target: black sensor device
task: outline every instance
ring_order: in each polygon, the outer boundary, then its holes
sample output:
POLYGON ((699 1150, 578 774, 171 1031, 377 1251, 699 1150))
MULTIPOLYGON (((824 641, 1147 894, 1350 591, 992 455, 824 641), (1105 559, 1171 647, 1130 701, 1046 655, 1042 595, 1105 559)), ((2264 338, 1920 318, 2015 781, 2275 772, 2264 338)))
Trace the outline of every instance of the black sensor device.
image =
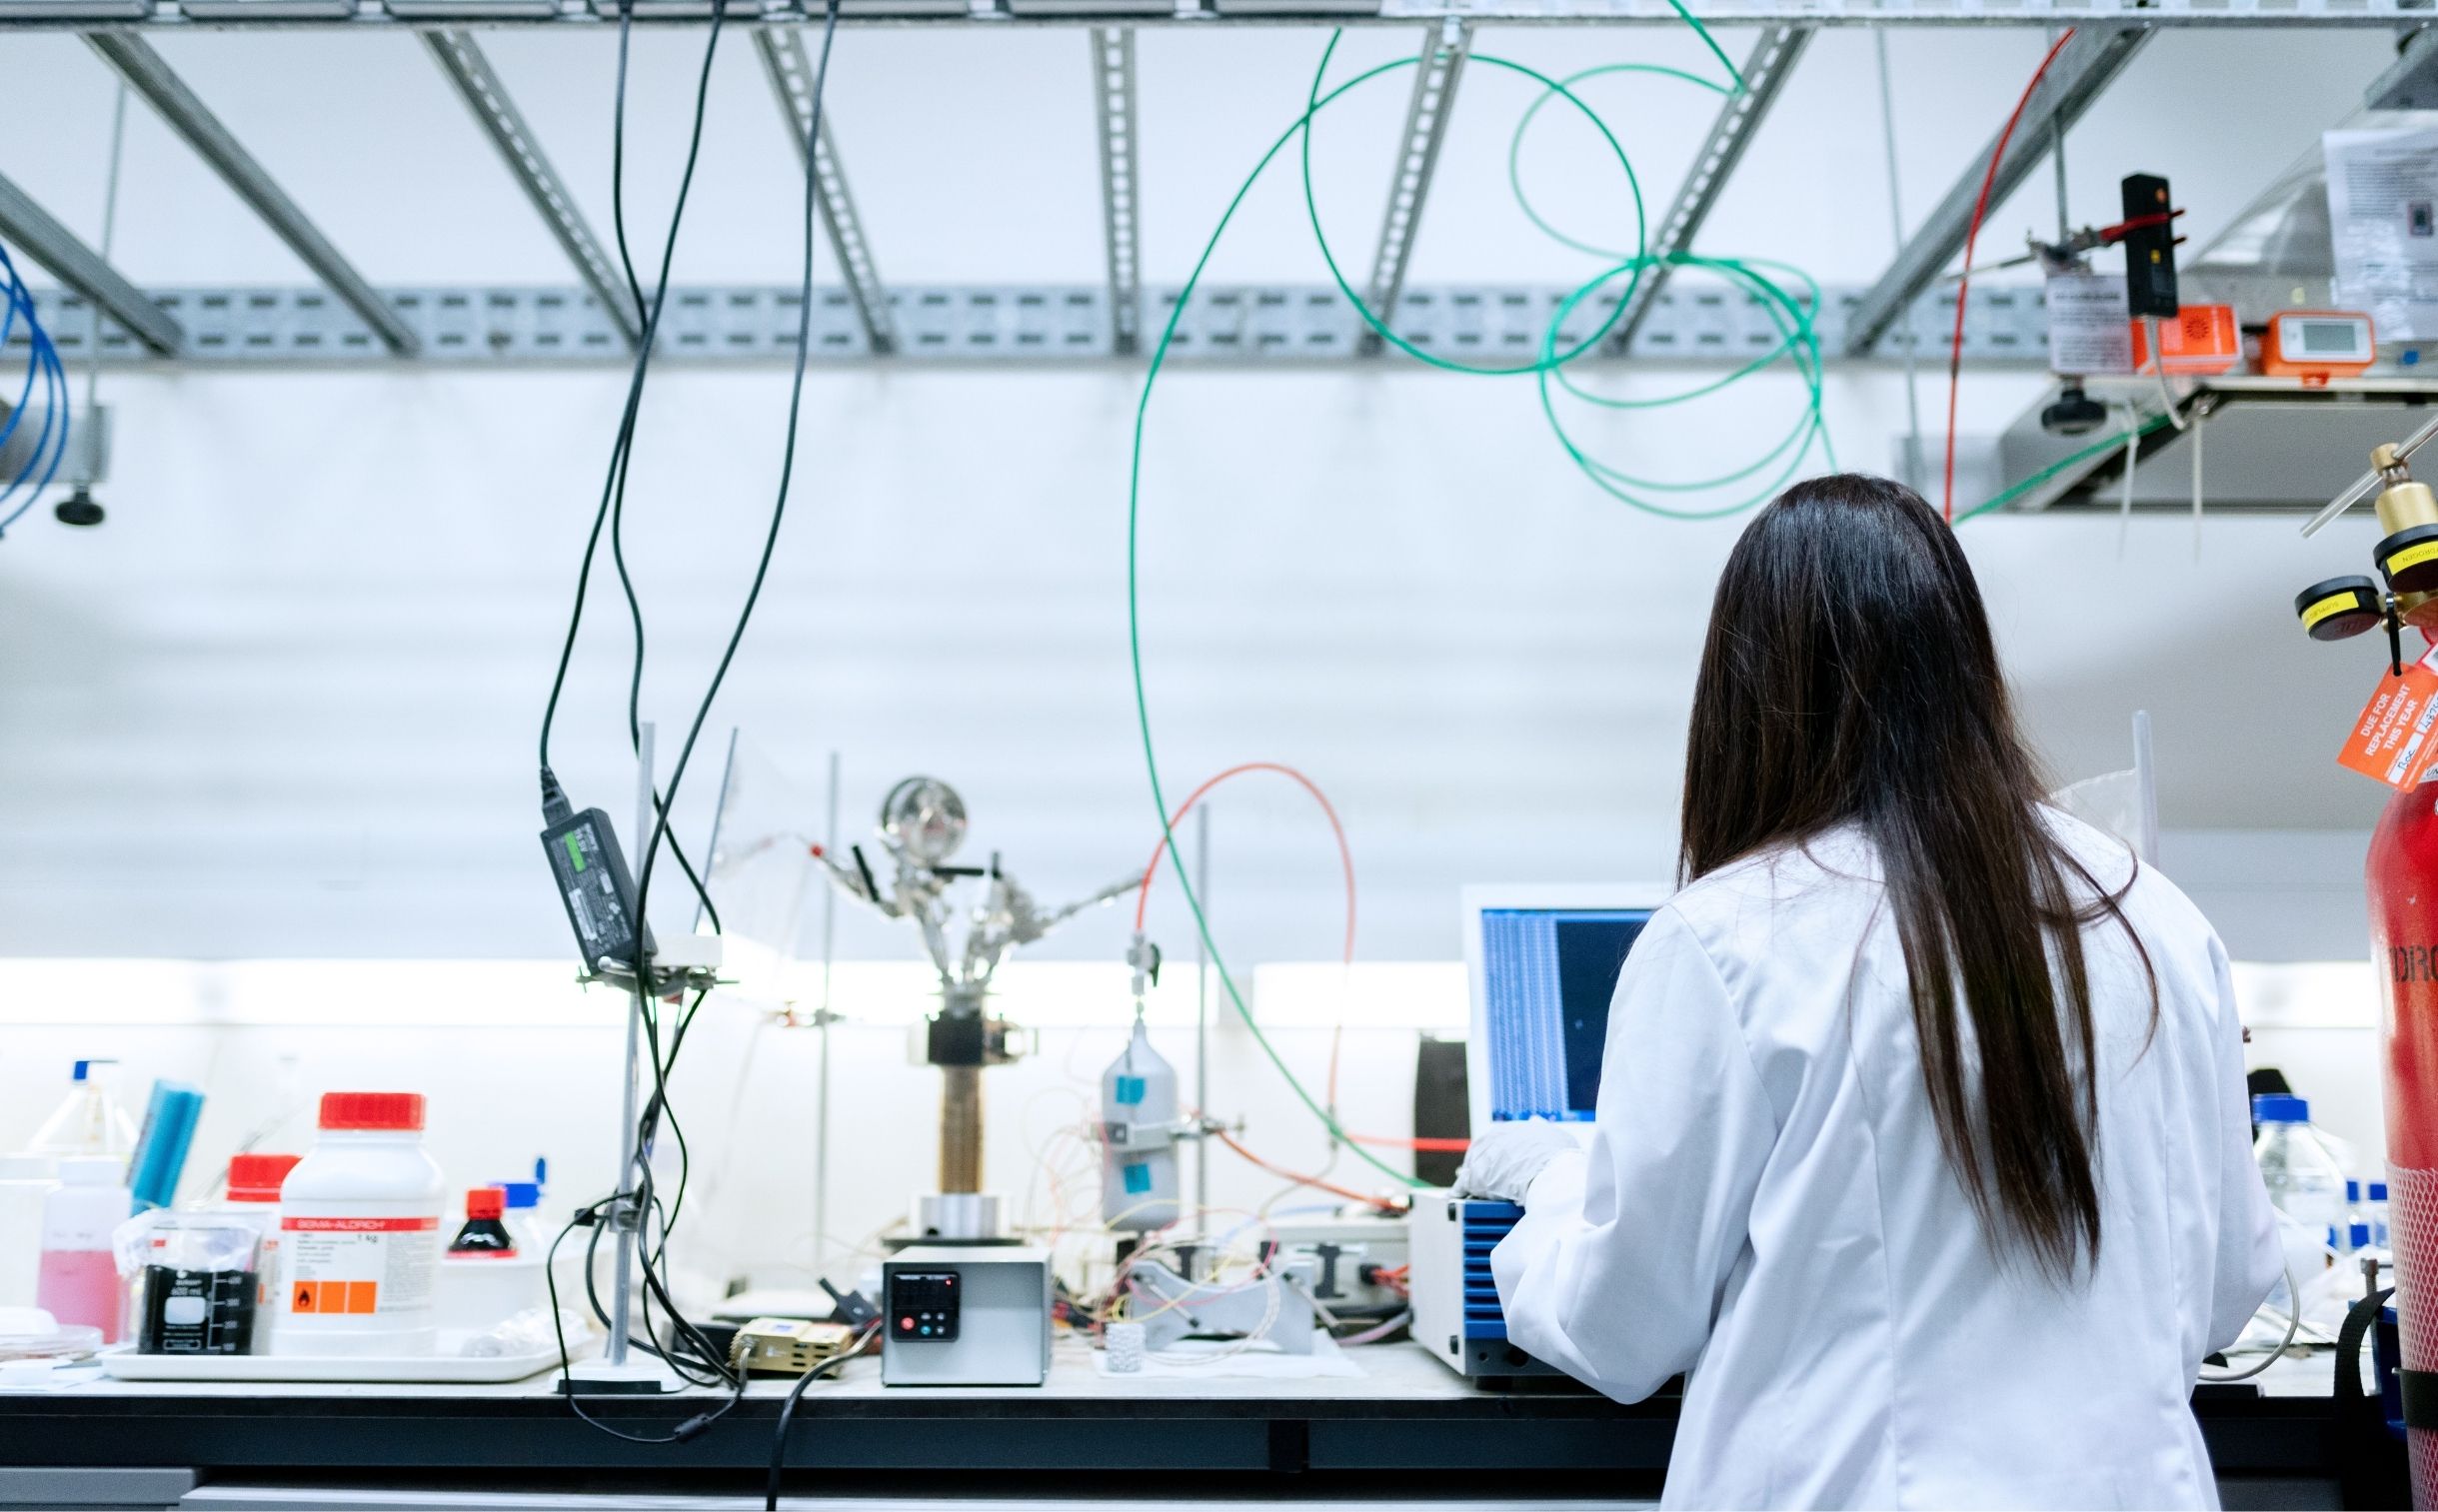
MULTIPOLYGON (((637 960, 638 931, 634 884, 608 815, 596 806, 553 821, 540 834, 586 968, 596 969, 605 959, 632 968, 637 960)), ((643 952, 648 955, 654 947, 647 925, 641 929, 643 952)))
POLYGON ((2175 234, 2168 181, 2156 175, 2132 174, 2121 183, 2121 208, 2125 222, 2150 221, 2126 232, 2123 240, 2126 256, 2128 315, 2133 319, 2174 319, 2180 310, 2174 256, 2175 234))

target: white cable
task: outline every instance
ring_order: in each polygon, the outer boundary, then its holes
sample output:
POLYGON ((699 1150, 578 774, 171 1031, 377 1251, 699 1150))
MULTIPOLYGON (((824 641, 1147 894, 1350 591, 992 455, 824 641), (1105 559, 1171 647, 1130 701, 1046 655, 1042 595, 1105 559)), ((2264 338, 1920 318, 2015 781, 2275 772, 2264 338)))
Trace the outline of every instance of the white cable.
POLYGON ((2204 492, 2203 445, 2204 417, 2196 410, 2189 432, 2192 469, 2192 514, 2194 533, 2194 555, 2196 563, 2201 559, 2204 492))
POLYGON ((2180 414, 2177 400, 2165 374, 2163 346, 2159 321, 2156 316, 2145 316, 2144 320, 2152 360, 2151 365, 2165 416, 2179 432, 2187 429, 2187 422, 2180 414))
POLYGON ((2123 480, 2120 508, 2118 554, 2120 561, 2124 554, 2129 533, 2129 524, 2134 492, 2134 476, 2141 433, 2139 410, 2129 405, 2127 410, 2126 449, 2123 464, 2123 480))
POLYGON ((2303 1303, 2289 1263, 2282 1266, 2282 1274, 2288 1289, 2291 1305, 2287 1318, 2287 1327, 2283 1340, 2260 1361, 2242 1371, 2223 1375, 2199 1374, 2198 1378, 2202 1383, 2227 1384, 2248 1380, 2260 1374, 2285 1355, 2286 1350, 2292 1347, 2300 1327, 2303 1303))

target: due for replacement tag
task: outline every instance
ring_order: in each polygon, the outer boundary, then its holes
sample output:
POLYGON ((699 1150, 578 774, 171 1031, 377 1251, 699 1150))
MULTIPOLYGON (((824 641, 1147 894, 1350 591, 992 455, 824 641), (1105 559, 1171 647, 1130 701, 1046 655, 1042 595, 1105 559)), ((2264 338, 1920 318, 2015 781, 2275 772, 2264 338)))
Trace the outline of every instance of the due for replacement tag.
POLYGON ((2438 739, 2433 739, 2433 727, 2438 727, 2438 670, 2430 665, 2438 653, 2437 647, 2399 674, 2384 676, 2339 756, 2340 764, 2399 788, 2414 786, 2438 758, 2438 739))

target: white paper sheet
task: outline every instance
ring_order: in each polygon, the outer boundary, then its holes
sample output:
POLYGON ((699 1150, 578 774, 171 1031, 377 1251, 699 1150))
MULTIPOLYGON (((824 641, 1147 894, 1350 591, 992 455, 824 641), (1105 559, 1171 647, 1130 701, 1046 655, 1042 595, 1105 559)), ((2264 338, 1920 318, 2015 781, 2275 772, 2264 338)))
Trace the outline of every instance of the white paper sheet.
POLYGON ((2124 374, 2132 371, 2131 331, 2124 275, 2058 274, 2045 280, 2045 297, 2052 372, 2069 376, 2124 374))
POLYGON ((2337 302, 2343 307, 2368 311, 2380 342, 2438 338, 2438 127, 2327 131, 2323 139, 2337 302))

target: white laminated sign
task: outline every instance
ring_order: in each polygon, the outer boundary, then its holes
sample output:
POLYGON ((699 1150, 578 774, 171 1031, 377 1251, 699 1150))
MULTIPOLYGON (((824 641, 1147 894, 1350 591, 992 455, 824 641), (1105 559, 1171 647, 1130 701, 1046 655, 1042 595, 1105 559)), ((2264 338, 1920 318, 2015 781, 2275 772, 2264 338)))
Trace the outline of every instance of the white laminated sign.
POLYGON ((2341 307, 2369 312, 2379 341, 2438 338, 2438 127, 2329 131, 2323 137, 2336 299, 2341 307))

